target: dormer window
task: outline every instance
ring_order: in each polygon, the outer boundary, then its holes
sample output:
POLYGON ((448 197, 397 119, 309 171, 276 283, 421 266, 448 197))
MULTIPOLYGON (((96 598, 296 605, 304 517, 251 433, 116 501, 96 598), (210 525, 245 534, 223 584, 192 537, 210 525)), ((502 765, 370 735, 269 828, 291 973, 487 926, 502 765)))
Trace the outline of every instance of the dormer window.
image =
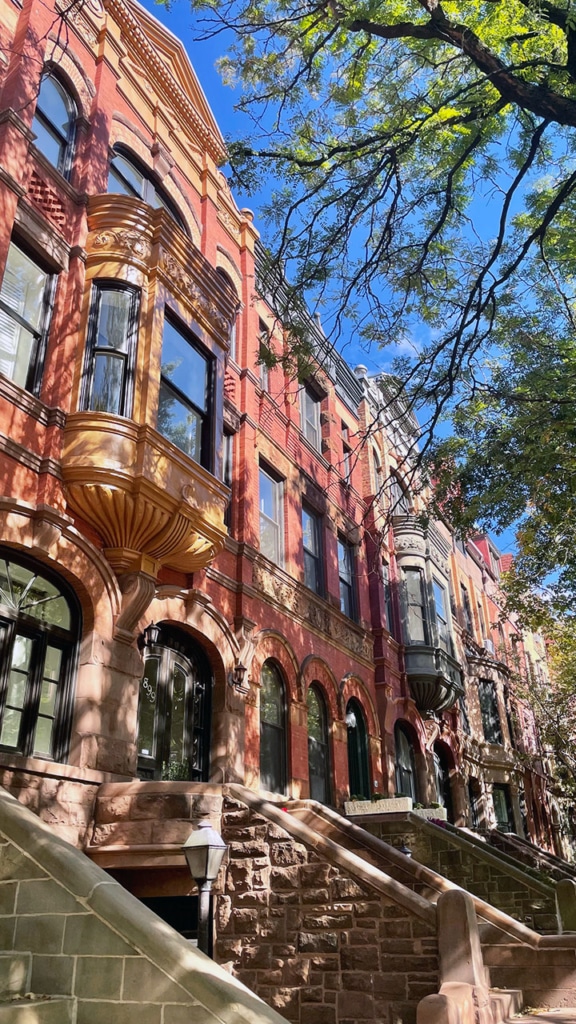
POLYGON ((77 113, 76 105, 64 87, 50 71, 42 77, 32 128, 36 137, 35 144, 38 149, 61 174, 68 176, 70 170, 77 113))

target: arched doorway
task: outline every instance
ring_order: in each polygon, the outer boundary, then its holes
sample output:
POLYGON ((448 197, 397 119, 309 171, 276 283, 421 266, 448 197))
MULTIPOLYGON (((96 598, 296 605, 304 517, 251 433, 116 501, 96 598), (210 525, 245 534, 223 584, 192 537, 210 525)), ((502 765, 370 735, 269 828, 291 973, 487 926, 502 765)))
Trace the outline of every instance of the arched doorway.
POLYGON ((260 699, 260 784, 263 789, 276 793, 285 794, 287 785, 286 758, 286 713, 285 688, 279 671, 274 662, 267 660, 262 667, 260 699))
POLYGON ((371 792, 368 753, 368 733, 364 713, 357 699, 351 698, 346 706, 346 715, 349 780, 350 793, 351 797, 360 797, 370 800, 371 792))
POLYGON ((327 713, 325 700, 320 690, 314 683, 310 685, 307 695, 308 721, 308 756, 310 791, 310 798, 323 803, 330 803, 330 779, 327 713))
POLYGON ((442 744, 434 743, 433 756, 437 801, 446 811, 448 820, 453 822, 453 808, 450 775, 450 767, 445 749, 442 744))
POLYGON ((138 735, 138 773, 141 779, 161 779, 207 781, 209 769, 210 723, 212 673, 205 653, 187 634, 167 626, 161 628, 157 643, 147 648, 144 672, 140 687, 138 735))
POLYGON ((416 764, 414 744, 408 728, 403 722, 396 722, 394 729, 394 735, 396 756, 395 765, 395 775, 396 793, 411 797, 415 804, 419 801, 418 793, 416 764))

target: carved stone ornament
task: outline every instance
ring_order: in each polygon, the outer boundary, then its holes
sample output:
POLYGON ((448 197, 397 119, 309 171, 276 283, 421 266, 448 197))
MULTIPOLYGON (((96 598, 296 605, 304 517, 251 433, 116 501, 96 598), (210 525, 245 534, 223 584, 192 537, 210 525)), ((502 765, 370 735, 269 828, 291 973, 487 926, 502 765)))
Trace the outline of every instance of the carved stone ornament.
POLYGON ((150 604, 155 594, 155 584, 153 578, 143 573, 131 573, 120 577, 119 584, 122 595, 122 606, 116 625, 116 634, 124 635, 128 639, 132 639, 136 627, 140 619, 150 604))
POLYGON ((93 236, 91 243, 92 249, 111 249, 131 253, 143 261, 148 261, 151 255, 151 242, 139 231, 119 228, 114 230, 106 229, 93 236))
POLYGON ((437 740, 440 734, 440 727, 437 721, 432 719, 428 719, 423 722, 426 737, 425 746, 428 751, 432 752, 435 741, 437 740))
POLYGON ((253 569, 253 582, 262 592, 279 603, 289 612, 311 627, 344 646, 360 658, 370 661, 373 655, 373 643, 371 637, 354 629, 329 608, 321 606, 302 593, 296 584, 283 582, 261 565, 255 563, 253 569))
POLYGON ((426 545, 424 539, 417 536, 411 535, 395 538, 395 548, 398 553, 406 552, 409 553, 415 552, 423 556, 426 554, 426 545))
POLYGON ((218 212, 218 218, 220 221, 233 237, 238 238, 240 234, 239 227, 237 223, 227 209, 220 208, 218 212))
POLYGON ((217 326, 227 337, 231 328, 231 322, 220 313, 210 297, 200 290, 190 274, 186 272, 177 259, 170 253, 163 250, 161 256, 161 266, 168 277, 172 286, 176 287, 185 297, 192 306, 209 322, 217 326))

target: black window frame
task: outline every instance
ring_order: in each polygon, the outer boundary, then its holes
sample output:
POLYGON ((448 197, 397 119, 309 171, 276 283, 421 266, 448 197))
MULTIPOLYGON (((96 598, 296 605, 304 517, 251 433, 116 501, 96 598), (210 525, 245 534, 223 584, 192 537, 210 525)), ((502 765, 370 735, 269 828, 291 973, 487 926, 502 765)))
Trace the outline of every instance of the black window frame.
POLYGON ((32 641, 31 663, 21 707, 22 714, 16 746, 0 742, 0 751, 59 763, 66 760, 71 735, 74 690, 82 626, 82 612, 78 599, 66 581, 43 564, 6 548, 0 548, 0 560, 25 569, 48 582, 55 587, 68 606, 71 626, 67 629, 44 621, 3 604, 0 591, 0 731, 3 725, 7 704, 9 677, 14 640, 19 636, 32 641), (47 647, 61 651, 59 680, 49 680, 57 686, 53 715, 43 715, 41 711, 41 694, 47 647), (51 753, 35 750, 35 740, 38 722, 48 716, 54 723, 51 738, 51 753))
POLYGON ((416 804, 419 800, 419 791, 415 744, 408 726, 403 721, 397 721, 394 726, 395 762, 395 785, 396 795, 411 797, 416 804))
POLYGON ((113 147, 109 165, 109 170, 107 186, 107 194, 124 194, 138 198, 151 207, 164 209, 180 229, 190 238, 190 233, 187 225, 178 208, 156 176, 128 147, 118 144, 113 147), (137 191, 121 169, 114 165, 115 157, 119 157, 132 167, 135 172, 142 177, 142 191, 137 191), (110 188, 112 170, 116 179, 120 180, 124 187, 123 191, 119 192, 110 188))
POLYGON ((265 788, 270 792, 286 795, 288 786, 288 733, 287 690, 285 681, 281 670, 274 659, 268 659, 262 664, 261 675, 261 693, 259 721, 260 725, 260 753, 259 764, 261 788, 265 788), (273 674, 278 685, 280 695, 279 708, 280 724, 270 722, 263 717, 262 691, 266 685, 262 678, 267 666, 273 674), (276 756, 276 762, 267 766, 264 763, 265 758, 274 751, 276 756), (269 780, 277 782, 277 785, 267 786, 269 780), (276 768, 278 772, 278 777, 275 781, 273 777, 276 768), (263 736, 268 736, 265 742, 263 736))
POLYGON ((35 139, 34 144, 38 151, 66 180, 70 180, 74 157, 76 138, 76 128, 78 117, 78 105, 69 88, 52 66, 48 66, 43 72, 40 82, 34 115, 31 127, 33 132, 37 121, 42 129, 59 142, 59 152, 58 161, 55 165, 35 139), (62 134, 61 128, 54 124, 41 107, 42 89, 44 83, 48 80, 52 81, 61 95, 69 116, 67 135, 62 134))
MULTIPOLYGON (((216 362, 211 352, 203 346, 194 333, 168 309, 165 310, 165 322, 206 362, 206 411, 201 410, 192 399, 169 378, 160 370, 160 389, 156 428, 163 437, 190 458, 209 471, 213 472, 214 456, 214 402, 216 362), (173 441, 159 429, 158 418, 160 411, 161 394, 163 386, 179 402, 188 408, 201 419, 200 457, 198 461, 184 449, 173 441)), ((163 336, 162 353, 164 344, 163 336)))
POLYGON ((88 326, 85 362, 81 398, 81 407, 88 411, 105 412, 125 418, 130 418, 133 409, 135 365, 140 317, 141 289, 116 279, 94 279, 92 283, 92 290, 88 326), (101 347, 97 346, 99 320, 103 294, 109 292, 121 292, 130 295, 128 340, 126 353, 121 353, 111 347, 101 347), (120 390, 119 411, 95 410, 92 404, 94 380, 95 359, 98 353, 109 353, 123 362, 123 380, 120 390))
MULTIPOLYGON (((33 341, 26 378, 24 385, 18 385, 37 397, 40 393, 45 359, 58 276, 32 249, 15 236, 11 239, 0 288, 0 310, 8 316, 14 323, 30 333, 33 337, 33 341), (33 327, 31 323, 14 310, 2 295, 11 249, 17 250, 40 270, 46 277, 39 303, 42 311, 38 328, 33 327)), ((15 382, 14 377, 6 375, 15 382)))
POLYGON ((337 552, 340 600, 340 611, 354 622, 357 617, 357 603, 356 588, 354 583, 356 562, 356 554, 355 545, 340 533, 337 538, 337 552), (342 566, 348 559, 349 565, 347 569, 347 574, 342 572, 342 566), (341 552, 346 554, 344 560, 340 556, 341 552))
POLYGON ((323 690, 318 682, 313 681, 308 688, 306 699, 308 715, 308 760, 310 799, 314 799, 324 804, 331 804, 331 765, 329 736, 330 732, 328 706, 323 690), (320 737, 311 735, 310 730, 311 706, 311 698, 315 699, 318 710, 318 720, 320 737))
POLYGON ((483 732, 486 742, 498 745, 503 745, 503 734, 501 716, 496 687, 491 679, 480 678, 477 685, 483 732))
POLYGON ((468 589, 465 583, 460 580, 460 592, 462 615, 464 628, 472 637, 474 632, 473 623, 471 603, 468 589))
POLYGON ((319 596, 324 596, 325 591, 324 578, 323 527, 323 516, 303 503, 302 508, 302 536, 304 567, 304 585, 319 596), (304 516, 308 517, 311 524, 316 547, 316 552, 306 547, 305 540, 304 516))

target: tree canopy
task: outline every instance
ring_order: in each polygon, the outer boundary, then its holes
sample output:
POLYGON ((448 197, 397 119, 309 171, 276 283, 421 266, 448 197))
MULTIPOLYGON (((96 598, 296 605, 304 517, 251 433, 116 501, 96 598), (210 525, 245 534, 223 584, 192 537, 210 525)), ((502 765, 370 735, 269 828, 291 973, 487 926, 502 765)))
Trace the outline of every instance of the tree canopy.
POLYGON ((492 530, 521 518, 532 567, 546 551, 546 568, 557 568, 563 546, 571 561, 570 582, 576 590, 575 546, 570 531, 574 472, 572 450, 575 362, 574 312, 576 180, 576 3, 572 0, 463 0, 457 3, 434 0, 196 0, 207 34, 231 27, 235 41, 221 65, 225 78, 243 87, 239 107, 252 116, 250 138, 229 140, 234 183, 246 192, 271 175, 277 186, 266 211, 274 260, 287 269, 294 294, 302 293, 320 309, 334 340, 352 333, 356 341, 408 350, 396 368, 409 403, 419 410, 434 473, 445 485, 443 494, 464 526, 472 513, 492 530), (456 440, 430 446, 438 420, 453 413, 456 440))

